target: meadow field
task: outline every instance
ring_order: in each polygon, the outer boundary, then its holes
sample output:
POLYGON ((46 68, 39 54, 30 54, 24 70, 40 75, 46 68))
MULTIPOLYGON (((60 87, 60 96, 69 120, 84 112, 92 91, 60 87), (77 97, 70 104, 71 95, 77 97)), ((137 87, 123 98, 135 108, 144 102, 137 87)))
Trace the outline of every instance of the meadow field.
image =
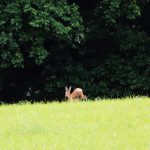
POLYGON ((32 104, 28 103, 24 103, 7 105, 0 105, 0 150, 150 150, 150 98, 146 97, 134 97, 136 98, 115 99, 111 100, 107 99, 94 101, 89 100, 85 102, 67 102, 37 103, 32 104))

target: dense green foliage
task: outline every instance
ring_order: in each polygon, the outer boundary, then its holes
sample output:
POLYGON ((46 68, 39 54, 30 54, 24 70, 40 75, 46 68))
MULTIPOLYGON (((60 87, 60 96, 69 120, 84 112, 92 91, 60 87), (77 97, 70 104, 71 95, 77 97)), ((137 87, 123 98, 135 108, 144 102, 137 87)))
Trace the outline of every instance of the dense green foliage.
POLYGON ((0 2, 0 98, 10 101, 22 98, 42 99, 53 98, 64 98, 64 86, 69 85, 83 88, 88 97, 117 97, 129 95, 147 95, 150 89, 150 24, 148 20, 150 2, 146 1, 139 1, 133 0, 129 1, 121 0, 105 0, 88 2, 84 1, 48 0, 15 0, 3 1, 0 2))

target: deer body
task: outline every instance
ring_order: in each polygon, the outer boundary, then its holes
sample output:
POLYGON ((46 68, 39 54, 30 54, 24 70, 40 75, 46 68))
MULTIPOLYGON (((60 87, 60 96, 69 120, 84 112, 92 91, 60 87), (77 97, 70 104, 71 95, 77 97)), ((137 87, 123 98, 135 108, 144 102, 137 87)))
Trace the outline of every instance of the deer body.
POLYGON ((65 88, 66 92, 65 93, 65 97, 67 97, 69 101, 71 101, 77 99, 87 99, 86 95, 83 94, 83 90, 80 88, 73 89, 75 90, 71 93, 70 94, 71 88, 70 86, 69 90, 66 86, 65 88))

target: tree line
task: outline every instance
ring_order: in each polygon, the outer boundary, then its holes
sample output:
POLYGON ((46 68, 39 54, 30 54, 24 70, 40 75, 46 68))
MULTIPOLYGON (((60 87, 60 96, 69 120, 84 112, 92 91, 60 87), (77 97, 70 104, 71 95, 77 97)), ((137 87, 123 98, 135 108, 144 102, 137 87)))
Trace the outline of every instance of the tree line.
POLYGON ((31 100, 39 100, 64 99, 64 86, 81 87, 89 98, 98 97, 119 97, 135 95, 148 95, 150 88, 150 23, 149 19, 150 11, 150 2, 145 0, 133 0, 129 1, 123 0, 94 0, 89 2, 81 0, 14 0, 5 1, 1 0, 0 3, 0 101, 7 102, 15 102, 26 99, 31 100))

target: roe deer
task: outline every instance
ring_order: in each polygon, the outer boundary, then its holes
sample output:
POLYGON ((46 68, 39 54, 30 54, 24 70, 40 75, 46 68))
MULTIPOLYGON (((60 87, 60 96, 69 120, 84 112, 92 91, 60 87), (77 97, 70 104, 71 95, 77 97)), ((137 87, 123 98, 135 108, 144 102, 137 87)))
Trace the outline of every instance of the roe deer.
POLYGON ((87 99, 86 95, 83 94, 83 90, 80 88, 73 89, 75 90, 71 93, 70 94, 71 89, 71 85, 69 88, 65 87, 65 97, 67 97, 69 101, 71 101, 77 99, 83 99, 87 100, 87 99))

